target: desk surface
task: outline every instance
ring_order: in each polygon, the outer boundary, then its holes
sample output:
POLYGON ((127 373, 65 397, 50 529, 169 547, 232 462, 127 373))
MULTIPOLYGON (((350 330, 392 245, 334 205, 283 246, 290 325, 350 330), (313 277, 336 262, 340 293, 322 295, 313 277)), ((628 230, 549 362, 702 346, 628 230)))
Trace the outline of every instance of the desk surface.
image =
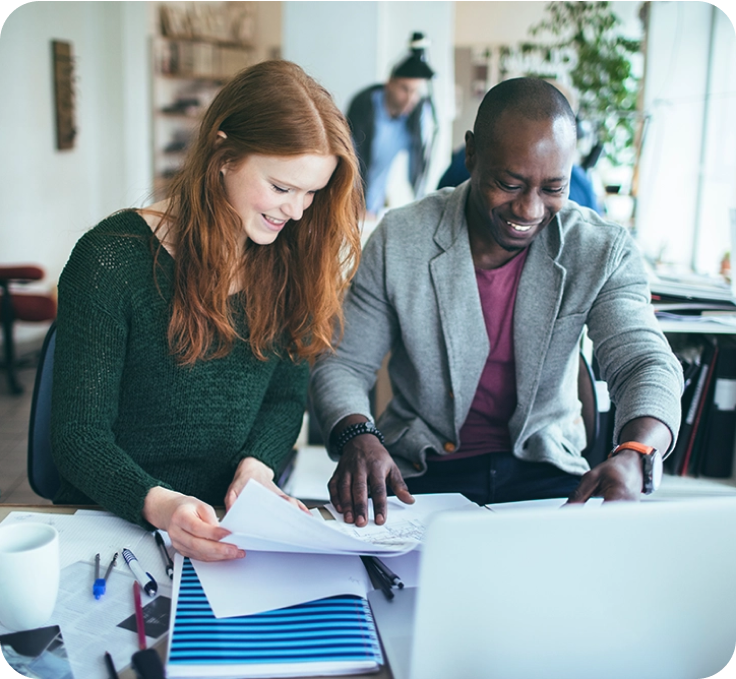
MULTIPOLYGON (((12 511, 36 511, 44 513, 73 514, 78 508, 70 506, 28 505, 4 505, 0 504, 0 522, 12 511)), ((388 666, 384 666, 379 672, 364 676, 369 676, 376 679, 392 679, 392 675, 388 666)), ((155 648, 164 661, 165 659, 167 640, 167 635, 165 635, 156 643, 155 648)), ((123 669, 118 668, 120 679, 136 679, 135 673, 129 666, 123 669)), ((332 675, 330 679, 340 679, 341 677, 332 675)), ((83 679, 96 679, 92 677, 83 679)), ((351 677, 360 675, 350 675, 351 677)), ((343 679, 348 679, 344 675, 343 679)), ((98 679, 107 679, 101 677, 98 679)))

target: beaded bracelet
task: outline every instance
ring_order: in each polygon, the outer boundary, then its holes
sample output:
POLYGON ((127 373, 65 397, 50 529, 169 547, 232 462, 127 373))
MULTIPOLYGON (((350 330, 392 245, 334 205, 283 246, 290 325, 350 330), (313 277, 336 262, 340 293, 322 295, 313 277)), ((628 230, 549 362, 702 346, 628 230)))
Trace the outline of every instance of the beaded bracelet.
POLYGON ((354 424, 347 427, 341 432, 335 444, 334 449, 337 454, 341 454, 345 445, 352 439, 363 434, 370 434, 376 436, 383 445, 384 443, 384 436, 375 426, 372 421, 367 421, 354 424))

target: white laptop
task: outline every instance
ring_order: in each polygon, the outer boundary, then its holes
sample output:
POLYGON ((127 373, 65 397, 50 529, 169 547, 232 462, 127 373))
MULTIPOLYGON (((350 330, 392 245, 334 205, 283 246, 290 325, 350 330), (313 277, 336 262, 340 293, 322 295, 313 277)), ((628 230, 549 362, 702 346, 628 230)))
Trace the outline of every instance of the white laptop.
POLYGON ((421 559, 418 588, 399 590, 391 603, 377 590, 368 594, 394 679, 472 678, 533 679, 703 679, 721 670, 731 660, 736 644, 736 497, 673 502, 611 503, 598 508, 527 509, 495 513, 446 512, 435 517, 428 529, 421 559))

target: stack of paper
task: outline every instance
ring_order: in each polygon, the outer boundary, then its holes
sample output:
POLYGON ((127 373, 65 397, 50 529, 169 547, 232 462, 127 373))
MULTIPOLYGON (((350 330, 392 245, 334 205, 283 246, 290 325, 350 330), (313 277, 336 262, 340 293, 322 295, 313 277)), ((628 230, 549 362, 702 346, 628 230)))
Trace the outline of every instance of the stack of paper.
POLYGON ((169 677, 195 677, 308 676, 332 674, 350 674, 375 671, 383 661, 367 599, 372 584, 358 555, 377 555, 390 560, 392 570, 400 575, 407 587, 417 585, 418 552, 429 518, 436 512, 453 509, 484 510, 458 494, 417 496, 415 504, 406 505, 390 497, 387 523, 377 527, 370 512, 369 525, 361 529, 346 523, 330 504, 333 521, 305 513, 256 482, 249 482, 220 524, 232 533, 223 540, 246 550, 245 559, 213 563, 177 558, 168 667, 169 677))

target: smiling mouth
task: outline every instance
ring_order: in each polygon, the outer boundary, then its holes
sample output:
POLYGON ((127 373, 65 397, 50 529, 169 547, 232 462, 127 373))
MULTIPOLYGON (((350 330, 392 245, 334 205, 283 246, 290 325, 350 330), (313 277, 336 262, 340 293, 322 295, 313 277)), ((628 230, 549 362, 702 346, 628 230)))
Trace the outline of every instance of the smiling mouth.
POLYGON ((503 220, 515 231, 521 233, 527 232, 532 229, 534 225, 521 225, 511 222, 507 220, 503 220))
POLYGON ((285 224, 289 220, 281 220, 270 217, 262 213, 262 216, 266 223, 273 228, 277 229, 281 229, 285 224))

